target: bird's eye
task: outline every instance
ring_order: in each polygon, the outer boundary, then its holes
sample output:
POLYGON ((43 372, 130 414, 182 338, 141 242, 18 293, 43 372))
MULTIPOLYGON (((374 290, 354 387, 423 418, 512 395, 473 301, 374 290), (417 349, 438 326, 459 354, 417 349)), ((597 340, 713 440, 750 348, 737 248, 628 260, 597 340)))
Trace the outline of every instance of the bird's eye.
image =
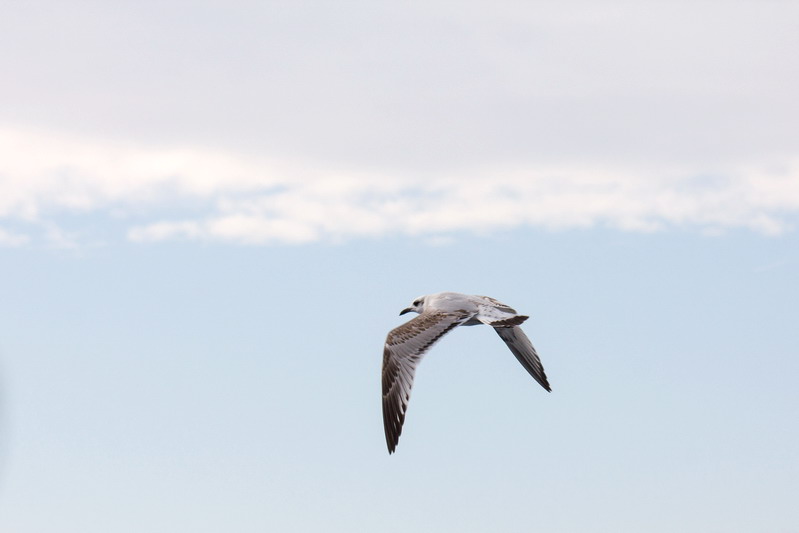
POLYGON ((418 306, 421 302, 421 300, 415 300, 413 303, 414 306, 418 306))

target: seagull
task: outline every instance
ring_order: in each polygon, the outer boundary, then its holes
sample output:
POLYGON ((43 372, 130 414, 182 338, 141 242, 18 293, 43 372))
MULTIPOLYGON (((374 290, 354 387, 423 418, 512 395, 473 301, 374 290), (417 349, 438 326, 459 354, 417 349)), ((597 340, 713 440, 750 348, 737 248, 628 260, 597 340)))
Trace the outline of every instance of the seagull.
POLYGON ((389 332, 385 342, 382 371, 382 404, 385 435, 389 454, 394 453, 401 434, 416 368, 424 355, 441 337, 458 326, 489 325, 495 330, 529 374, 547 391, 551 389, 539 358, 531 342, 519 326, 530 317, 518 313, 512 308, 490 297, 448 292, 442 292, 416 298, 410 307, 401 310, 400 316, 412 311, 420 315, 389 332))

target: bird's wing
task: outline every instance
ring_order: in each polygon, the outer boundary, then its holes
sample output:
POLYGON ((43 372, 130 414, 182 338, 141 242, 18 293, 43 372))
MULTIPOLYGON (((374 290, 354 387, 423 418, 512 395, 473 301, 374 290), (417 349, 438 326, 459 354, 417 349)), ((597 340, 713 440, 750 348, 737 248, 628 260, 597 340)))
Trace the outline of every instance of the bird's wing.
POLYGON ((493 327, 497 333, 504 341, 522 365, 537 382, 549 392, 551 389, 539 357, 531 342, 521 328, 517 326, 507 327, 493 327))
POLYGON ((389 453, 393 453, 400 437, 410 395, 415 369, 423 356, 435 342, 452 329, 471 318, 475 314, 465 311, 446 312, 425 312, 389 332, 385 343, 382 372, 382 404, 385 435, 389 453))

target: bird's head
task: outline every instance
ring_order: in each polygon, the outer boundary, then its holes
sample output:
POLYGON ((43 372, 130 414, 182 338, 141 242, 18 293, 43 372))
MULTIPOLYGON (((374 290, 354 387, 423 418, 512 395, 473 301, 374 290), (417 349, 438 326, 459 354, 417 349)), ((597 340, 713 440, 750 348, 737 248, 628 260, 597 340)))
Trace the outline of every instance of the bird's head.
POLYGON ((411 306, 404 309, 400 312, 400 315, 403 315, 409 312, 423 313, 425 302, 425 296, 420 296, 413 301, 411 306))

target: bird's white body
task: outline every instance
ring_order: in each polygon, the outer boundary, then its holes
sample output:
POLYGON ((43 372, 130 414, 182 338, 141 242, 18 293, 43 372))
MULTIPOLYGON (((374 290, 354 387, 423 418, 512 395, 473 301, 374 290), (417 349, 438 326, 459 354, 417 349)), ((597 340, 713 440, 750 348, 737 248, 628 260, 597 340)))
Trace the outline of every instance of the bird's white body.
POLYGON ((459 325, 468 326, 482 324, 490 325, 494 322, 510 319, 518 315, 516 311, 492 298, 484 296, 468 295, 451 292, 443 292, 424 296, 417 299, 421 301, 418 312, 415 308, 411 310, 421 313, 427 311, 449 313, 465 311, 474 315, 471 319, 459 325))

